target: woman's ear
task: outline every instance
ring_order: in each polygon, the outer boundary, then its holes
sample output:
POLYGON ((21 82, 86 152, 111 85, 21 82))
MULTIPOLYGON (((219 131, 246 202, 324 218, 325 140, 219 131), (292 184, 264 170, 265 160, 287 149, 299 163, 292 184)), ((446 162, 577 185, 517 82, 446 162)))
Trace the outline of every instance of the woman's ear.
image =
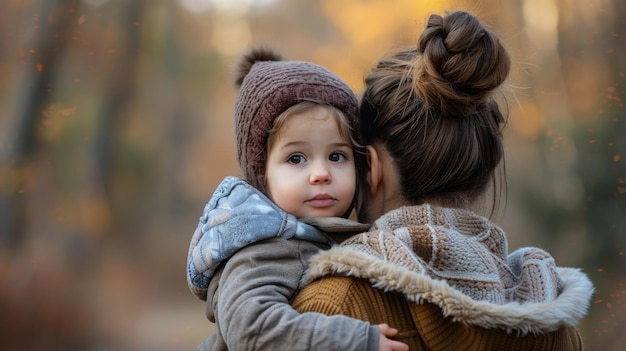
POLYGON ((373 197, 377 194, 380 183, 382 179, 382 168, 380 162, 379 156, 377 151, 372 145, 367 145, 366 148, 367 158, 369 169, 367 177, 370 189, 370 196, 373 197))

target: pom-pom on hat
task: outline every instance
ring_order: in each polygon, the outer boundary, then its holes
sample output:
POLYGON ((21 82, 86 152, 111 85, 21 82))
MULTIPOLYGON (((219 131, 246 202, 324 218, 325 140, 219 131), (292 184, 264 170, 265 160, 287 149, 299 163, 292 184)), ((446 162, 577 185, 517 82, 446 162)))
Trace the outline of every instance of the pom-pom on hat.
POLYGON ((268 135, 275 118, 290 107, 304 101, 313 101, 327 104, 343 112, 347 117, 353 130, 358 131, 358 99, 349 86, 336 75, 321 66, 309 62, 297 61, 284 61, 278 53, 266 48, 254 48, 242 56, 236 67, 235 74, 235 84, 240 87, 234 108, 234 122, 236 153, 239 165, 247 181, 262 192, 266 192, 265 171, 268 135))

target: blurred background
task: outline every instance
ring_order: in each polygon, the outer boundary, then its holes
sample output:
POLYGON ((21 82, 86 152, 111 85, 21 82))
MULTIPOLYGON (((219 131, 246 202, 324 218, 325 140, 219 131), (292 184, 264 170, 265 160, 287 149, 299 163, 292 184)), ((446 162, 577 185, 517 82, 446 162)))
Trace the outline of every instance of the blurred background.
POLYGON ((467 9, 500 34, 511 52, 514 62, 510 83, 515 87, 506 134, 508 190, 507 204, 494 219, 509 233, 509 251, 525 246, 539 246, 551 252, 559 265, 582 267, 597 287, 588 317, 579 326, 589 350, 621 350, 626 341, 626 109, 626 0, 419 1, 415 0, 130 0, 1 0, 0 15, 0 348, 4 350, 191 350, 208 335, 213 326, 204 318, 204 305, 187 290, 185 270, 188 245, 204 205, 220 180, 227 175, 240 175, 234 155, 231 113, 236 91, 232 83, 232 65, 237 55, 253 44, 270 44, 289 58, 316 62, 339 74, 360 94, 365 73, 392 46, 414 45, 429 14, 449 9, 467 9))

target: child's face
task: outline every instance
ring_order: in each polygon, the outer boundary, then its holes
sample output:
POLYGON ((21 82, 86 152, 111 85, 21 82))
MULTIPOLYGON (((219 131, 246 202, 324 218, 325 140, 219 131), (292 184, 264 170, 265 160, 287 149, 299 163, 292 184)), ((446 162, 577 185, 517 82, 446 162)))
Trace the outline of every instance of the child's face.
POLYGON ((266 178, 269 197, 281 208, 299 218, 310 217, 343 216, 350 207, 356 189, 355 168, 352 148, 349 142, 343 139, 339 132, 338 123, 327 109, 317 108, 290 116, 278 132, 278 137, 269 151, 266 168, 266 178))

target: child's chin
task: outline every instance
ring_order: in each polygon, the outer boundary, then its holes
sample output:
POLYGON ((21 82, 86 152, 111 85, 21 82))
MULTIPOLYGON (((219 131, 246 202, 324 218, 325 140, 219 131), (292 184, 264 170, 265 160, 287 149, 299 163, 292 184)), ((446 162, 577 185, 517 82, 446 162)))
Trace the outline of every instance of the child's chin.
POLYGON ((329 209, 318 209, 320 210, 307 211, 305 216, 300 216, 303 217, 338 217, 342 215, 343 214, 338 214, 334 211, 329 209))

